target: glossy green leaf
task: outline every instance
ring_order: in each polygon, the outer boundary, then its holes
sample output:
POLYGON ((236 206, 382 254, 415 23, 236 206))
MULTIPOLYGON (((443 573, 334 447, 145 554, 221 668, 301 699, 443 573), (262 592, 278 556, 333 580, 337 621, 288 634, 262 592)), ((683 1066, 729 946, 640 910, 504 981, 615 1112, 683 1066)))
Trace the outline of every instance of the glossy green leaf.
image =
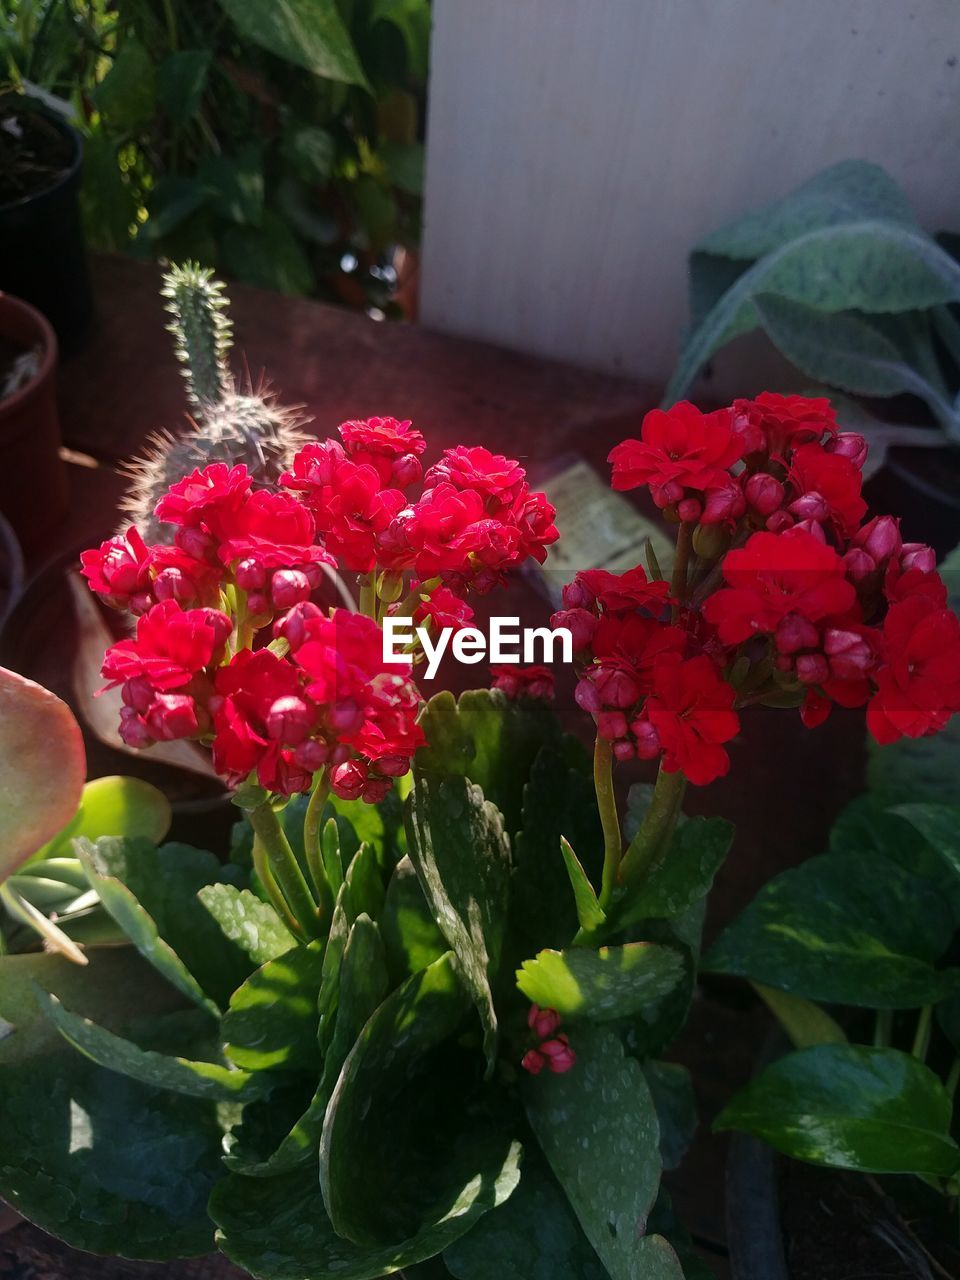
POLYGON ((667 854, 640 885, 615 899, 610 912, 611 919, 608 927, 621 929, 644 919, 667 919, 681 915, 706 896, 728 852, 733 836, 733 826, 722 818, 698 818, 686 819, 678 826, 667 854))
POLYGON ((960 876, 960 806, 915 803, 898 806, 892 812, 910 822, 933 847, 955 874, 960 876))
POLYGON ((584 1231, 613 1280, 682 1280, 682 1272, 672 1248, 660 1236, 645 1236, 647 1220, 656 1198, 661 1169, 658 1120, 641 1065, 625 1056, 618 1036, 602 1029, 583 1026, 571 1040, 578 1057, 574 1069, 558 1076, 544 1073, 525 1082, 527 1114, 539 1142, 584 1231))
POLYGON ((684 974, 683 958, 677 949, 652 943, 641 942, 593 950, 586 947, 577 947, 565 951, 543 950, 535 958, 524 962, 517 974, 517 985, 531 1002, 554 1009, 564 1017, 602 1022, 627 1018, 660 1001, 677 987, 684 974))
POLYGON ((392 983, 397 984, 440 957, 447 949, 447 944, 431 913, 416 873, 408 856, 399 862, 388 884, 380 926, 392 983))
POLYGON ((200 106, 206 87, 211 60, 211 51, 204 49, 189 49, 171 52, 157 66, 157 94, 160 105, 174 124, 182 126, 192 120, 200 106))
POLYGON ((336 155, 336 143, 331 133, 320 127, 308 125, 300 125, 289 130, 282 139, 281 147, 284 158, 304 182, 326 184, 332 176, 336 155))
POLYGON ((479 1011, 484 1030, 484 1050, 490 1071, 496 1056, 498 1025, 491 987, 499 966, 509 899, 510 849, 500 812, 485 798, 481 789, 456 776, 439 779, 419 774, 408 807, 407 828, 411 859, 436 922, 459 960, 462 975, 479 1011))
POLYGON ((155 1088, 214 1101, 243 1101, 269 1090, 269 1084, 243 1071, 234 1071, 219 1063, 191 1060, 144 1049, 88 1019, 71 1012, 54 996, 37 987, 34 994, 40 1007, 70 1045, 99 1065, 155 1088))
POLYGON ((392 992, 368 1021, 347 1058, 328 1107, 321 1144, 320 1182, 327 1211, 338 1233, 358 1243, 379 1247, 410 1239, 449 1216, 459 1203, 472 1216, 478 1187, 491 1191, 505 1166, 513 1161, 509 1136, 481 1104, 478 1055, 458 1046, 454 1038, 469 1012, 470 999, 457 975, 455 959, 450 952, 392 992), (449 1133, 457 1131, 458 1142, 451 1148, 449 1133))
POLYGON ((519 1186, 506 1203, 486 1215, 466 1234, 444 1251, 443 1261, 454 1280, 558 1280, 568 1277, 578 1280, 608 1280, 608 1274, 583 1232, 567 1199, 539 1151, 535 1148, 525 1151, 519 1186))
POLYGON ((815 858, 772 879, 735 922, 724 931, 702 963, 707 970, 736 974, 814 1000, 873 1008, 909 1008, 935 1002, 958 988, 958 972, 934 967, 953 937, 953 919, 949 905, 929 882, 888 861, 878 876, 876 856, 868 853, 836 852, 815 858))
POLYGON ((81 729, 69 707, 49 690, 15 673, 0 667, 0 880, 1 882, 74 817, 81 795, 86 765, 81 729))
POLYGON ((807 999, 754 982, 754 988, 774 1015, 790 1039, 794 1047, 800 1049, 826 1043, 846 1043, 847 1038, 841 1027, 824 1009, 807 999))
POLYGON ((366 79, 350 38, 334 0, 220 0, 221 5, 240 34, 279 57, 324 78, 366 87, 366 79))
POLYGON ((939 1079, 923 1064, 899 1050, 846 1045, 822 1045, 791 1053, 765 1069, 723 1111, 714 1125, 719 1129, 735 1128, 763 1139, 785 1154, 812 1163, 876 1173, 915 1173, 950 1176, 960 1168, 960 1149, 950 1136, 952 1103, 939 1079))
POLYGON ((229 1176, 216 1185, 210 1200, 210 1213, 218 1227, 218 1246, 233 1262, 265 1280, 302 1280, 309 1276, 335 1276, 340 1280, 374 1280, 437 1254, 471 1227, 482 1214, 507 1200, 519 1180, 519 1148, 513 1147, 497 1176, 476 1179, 438 1221, 401 1245, 376 1248, 357 1245, 335 1233, 327 1216, 315 1175, 309 1168, 268 1179, 229 1176))
POLYGON ((102 836, 129 837, 143 837, 157 844, 167 835, 171 820, 170 804, 161 791, 146 781, 129 776, 104 776, 85 783, 77 811, 72 821, 39 852, 37 857, 71 856, 73 850, 72 839, 80 837, 95 840, 102 836))
POLYGON ((692 1140, 698 1124, 698 1110, 690 1072, 680 1064, 650 1059, 643 1064, 643 1069, 657 1116, 659 1129, 659 1147, 662 1165, 665 1170, 673 1170, 679 1166, 692 1140))
POLYGON ((264 902, 249 890, 239 889, 233 884, 217 883, 202 887, 197 895, 201 904, 215 921, 224 939, 247 956, 252 967, 258 967, 269 961, 280 957, 296 945, 296 940, 270 904, 264 902))
POLYGON ((97 109, 109 122, 111 128, 117 131, 132 129, 147 122, 153 114, 157 95, 156 74, 153 60, 143 44, 133 36, 128 36, 121 43, 108 72, 92 92, 97 109))
POLYGON ((318 1018, 317 1003, 323 964, 323 943, 318 941, 305 946, 298 946, 254 972, 233 995, 222 1022, 222 1031, 227 1057, 240 1068, 251 1071, 274 1069, 320 1071, 320 1057, 317 1041, 318 1018))

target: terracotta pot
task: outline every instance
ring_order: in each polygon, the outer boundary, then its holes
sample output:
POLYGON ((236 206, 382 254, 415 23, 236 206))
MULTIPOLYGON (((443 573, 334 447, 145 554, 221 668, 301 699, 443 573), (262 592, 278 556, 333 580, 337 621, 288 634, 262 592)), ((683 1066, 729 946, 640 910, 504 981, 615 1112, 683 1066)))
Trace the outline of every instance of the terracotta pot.
POLYGON ((41 108, 24 103, 21 110, 38 112, 69 146, 70 164, 49 187, 0 206, 0 290, 12 293, 39 309, 51 321, 64 351, 71 351, 88 329, 93 313, 92 292, 79 205, 79 192, 84 148, 80 134, 61 118, 41 108))
POLYGON ((16 392, 0 400, 0 510, 12 526, 26 552, 32 553, 48 544, 66 513, 68 502, 67 473, 59 454, 61 442, 56 397, 57 340, 50 324, 36 309, 19 299, 0 292, 0 337, 26 349, 40 348, 40 366, 34 377, 16 392))

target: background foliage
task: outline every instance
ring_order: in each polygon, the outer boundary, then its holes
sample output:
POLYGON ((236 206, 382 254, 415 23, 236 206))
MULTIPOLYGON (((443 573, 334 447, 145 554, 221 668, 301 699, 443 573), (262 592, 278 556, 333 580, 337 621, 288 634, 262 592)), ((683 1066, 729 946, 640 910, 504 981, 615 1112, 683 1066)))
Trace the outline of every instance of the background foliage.
POLYGON ((0 57, 6 78, 67 100, 86 141, 84 212, 91 245, 150 257, 193 258, 233 278, 295 294, 311 294, 394 311, 394 249, 418 244, 423 168, 422 127, 430 28, 430 0, 0 0, 0 57))

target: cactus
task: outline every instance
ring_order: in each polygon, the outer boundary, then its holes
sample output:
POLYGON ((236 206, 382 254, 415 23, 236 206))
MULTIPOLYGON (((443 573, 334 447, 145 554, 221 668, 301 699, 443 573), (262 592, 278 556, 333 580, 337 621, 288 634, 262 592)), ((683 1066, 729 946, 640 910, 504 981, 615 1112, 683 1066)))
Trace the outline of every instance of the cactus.
POLYGON ((162 292, 173 320, 167 328, 174 336, 176 358, 182 363, 192 415, 192 429, 176 434, 161 430, 150 439, 147 453, 123 467, 132 484, 120 505, 129 522, 135 523, 148 543, 170 542, 175 528, 155 521, 154 506, 169 486, 194 470, 213 462, 244 463, 259 485, 271 484, 289 467, 293 455, 308 438, 302 430, 305 420, 298 409, 281 405, 267 383, 238 387, 229 369, 228 358, 232 344, 232 327, 226 312, 228 304, 223 284, 208 270, 189 263, 166 272, 162 292))

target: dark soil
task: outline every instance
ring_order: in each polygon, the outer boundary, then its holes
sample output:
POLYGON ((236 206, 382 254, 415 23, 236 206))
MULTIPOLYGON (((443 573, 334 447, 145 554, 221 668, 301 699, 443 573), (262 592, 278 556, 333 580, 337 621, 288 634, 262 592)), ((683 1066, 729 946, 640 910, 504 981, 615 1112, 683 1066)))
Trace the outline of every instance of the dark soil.
POLYGON ((73 148, 69 139, 53 121, 41 111, 24 104, 22 94, 0 95, 0 207, 39 194, 53 186, 70 167, 73 159, 73 148))
POLYGON ((780 1164, 781 1210, 790 1280, 957 1280, 960 1275, 960 1246, 957 1242, 956 1219, 946 1214, 947 1200, 919 1185, 914 1194, 913 1179, 887 1179, 884 1186, 874 1178, 812 1167, 784 1160, 780 1164), (906 1204, 904 1196, 915 1195, 915 1202, 906 1204))

